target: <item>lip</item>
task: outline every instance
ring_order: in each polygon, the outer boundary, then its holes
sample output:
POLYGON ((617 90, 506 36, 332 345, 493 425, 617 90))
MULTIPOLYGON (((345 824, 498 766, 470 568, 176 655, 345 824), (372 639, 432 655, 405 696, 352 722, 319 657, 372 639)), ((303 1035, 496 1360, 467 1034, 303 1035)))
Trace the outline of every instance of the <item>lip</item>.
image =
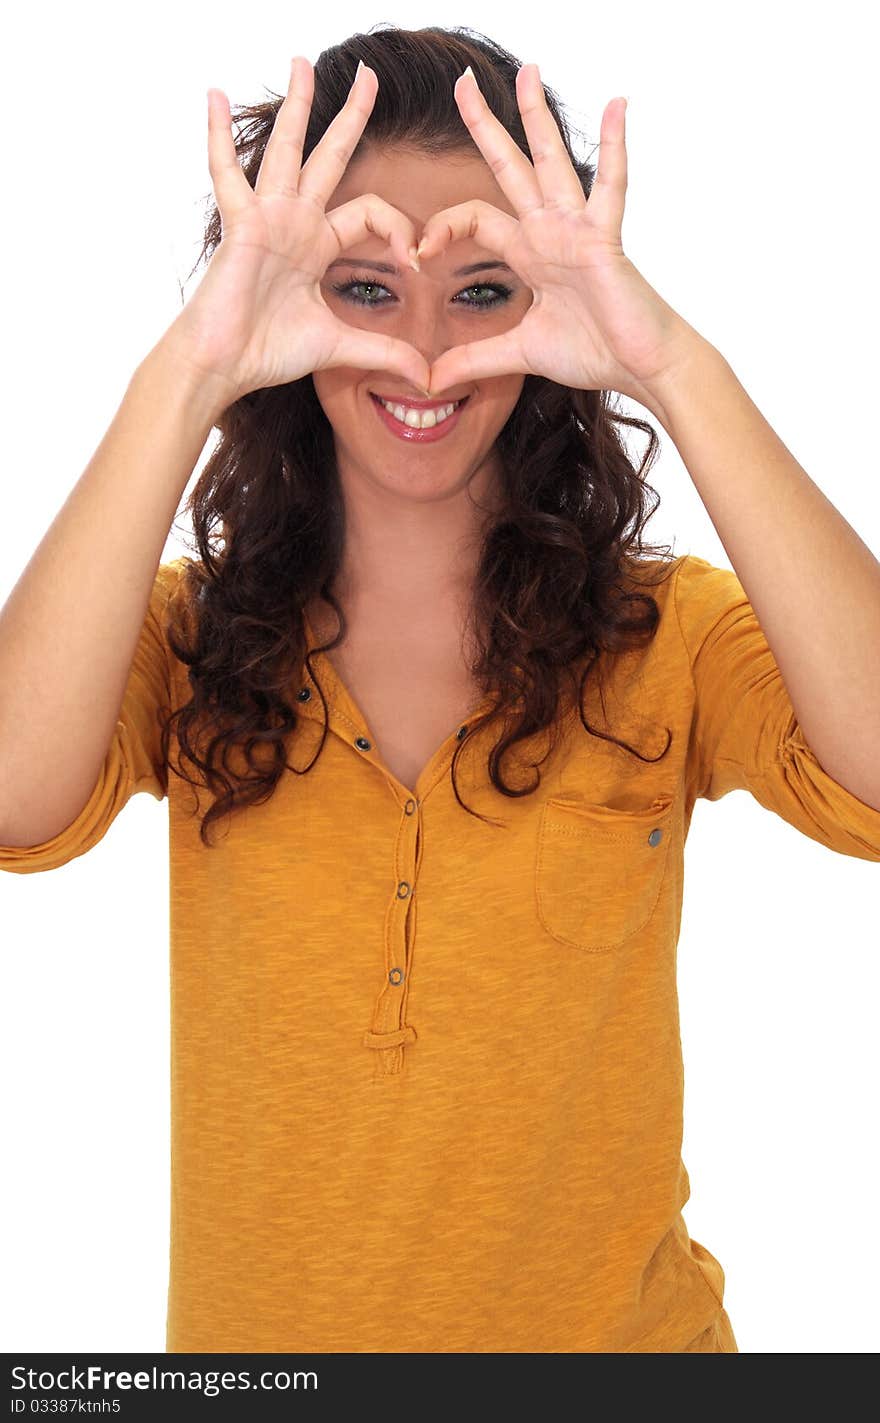
MULTIPOLYGON (((438 425, 425 429, 410 427, 397 420, 381 403, 379 396, 375 392, 370 392, 371 403, 387 429, 398 438, 406 441, 418 443, 428 443, 442 439, 451 434, 458 422, 469 397, 463 398, 455 412, 438 425)), ((440 407, 454 402, 448 401, 412 401, 408 399, 397 403, 410 404, 419 409, 440 407)))

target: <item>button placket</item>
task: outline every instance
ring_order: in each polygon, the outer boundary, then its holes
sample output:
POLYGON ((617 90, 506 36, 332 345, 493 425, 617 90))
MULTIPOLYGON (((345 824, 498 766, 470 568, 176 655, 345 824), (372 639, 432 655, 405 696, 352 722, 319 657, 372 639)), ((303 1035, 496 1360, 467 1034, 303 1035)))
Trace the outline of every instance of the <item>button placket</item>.
MULTIPOLYGON (((402 1069, 404 1044, 416 1041, 417 1036, 414 1027, 403 1024, 408 986, 408 935, 415 914, 410 912, 413 889, 412 880, 400 879, 397 884, 394 901, 407 903, 403 915, 398 915, 396 905, 391 910, 387 927, 391 935, 391 941, 386 950, 386 978, 376 1006, 374 1026, 365 1032, 363 1039, 364 1045, 377 1050, 374 1057, 376 1078, 397 1074, 402 1069)), ((403 807, 406 820, 402 835, 404 858, 415 865, 419 834, 418 812, 420 800, 409 795, 403 807)), ((370 738, 362 733, 353 736, 352 745, 363 754, 374 750, 370 738)), ((310 688, 302 687, 298 698, 304 702, 311 698, 310 688)))
POLYGON ((412 944, 415 931, 414 883, 417 870, 420 827, 417 812, 419 804, 416 798, 408 797, 403 807, 403 815, 396 844, 398 864, 402 864, 409 876, 398 880, 386 917, 384 981, 375 1008, 373 1026, 364 1036, 364 1045, 374 1049, 374 1077, 378 1079, 398 1074, 403 1068, 405 1043, 417 1041, 415 1029, 405 1022, 412 944))
MULTIPOLYGON (((374 1049, 375 1078, 398 1074, 402 1069, 404 1044, 417 1041, 416 1031, 411 1025, 402 1023, 406 1013, 412 945, 414 941, 417 910, 414 894, 420 847, 419 797, 407 796, 403 806, 405 820, 397 847, 412 866, 409 879, 398 879, 394 904, 390 906, 386 926, 386 964, 385 979, 376 1007, 373 1027, 364 1033, 364 1046, 374 1049)), ((373 751, 373 744, 368 736, 358 733, 348 742, 363 754, 373 751)), ((328 720, 336 713, 350 735, 356 728, 343 710, 331 702, 328 711, 328 720)), ((304 685, 298 693, 298 701, 307 702, 312 699, 311 687, 304 685)), ((470 728, 464 723, 455 733, 457 741, 463 740, 470 728)), ((345 690, 330 669, 331 680, 344 694, 345 690)), ((345 735, 340 724, 336 726, 337 733, 345 735)), ((384 770, 380 763, 375 762, 377 769, 384 770)))
MULTIPOLYGON (((395 1075, 402 1070, 404 1058, 403 1048, 406 1043, 417 1041, 417 1034, 411 1024, 403 1024, 406 1013, 411 962, 416 933, 417 909, 414 890, 420 857, 421 826, 417 813, 423 804, 418 797, 408 796, 403 805, 404 815, 409 823, 402 826, 398 846, 414 867, 410 879, 400 879, 397 884, 394 905, 390 908, 386 925, 386 980, 378 1000, 373 1028, 364 1034, 364 1045, 375 1049, 375 1079, 395 1075), (402 916, 396 912, 399 902, 409 902, 402 916)), ((372 749, 368 737, 358 736, 354 743, 362 752, 372 749)), ((454 734, 461 742, 469 732, 469 726, 463 723, 454 734)))

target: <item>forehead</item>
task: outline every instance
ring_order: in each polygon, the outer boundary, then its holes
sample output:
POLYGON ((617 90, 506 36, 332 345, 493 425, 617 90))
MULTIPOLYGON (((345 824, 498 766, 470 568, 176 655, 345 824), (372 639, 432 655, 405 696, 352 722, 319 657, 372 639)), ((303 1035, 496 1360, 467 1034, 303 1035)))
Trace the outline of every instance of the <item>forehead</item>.
POLYGON ((515 210, 500 187, 482 154, 431 155, 398 148, 378 150, 367 149, 350 162, 338 186, 326 205, 327 210, 369 192, 374 193, 411 218, 419 229, 435 212, 474 198, 487 202, 516 217, 515 210))

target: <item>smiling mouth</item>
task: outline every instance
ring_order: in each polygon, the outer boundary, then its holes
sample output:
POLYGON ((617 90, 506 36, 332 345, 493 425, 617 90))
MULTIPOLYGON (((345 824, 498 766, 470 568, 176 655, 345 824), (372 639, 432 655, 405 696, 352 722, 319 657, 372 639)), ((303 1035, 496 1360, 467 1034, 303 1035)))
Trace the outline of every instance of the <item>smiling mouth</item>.
POLYGON ((470 396, 463 397, 456 400, 421 400, 382 395, 378 392, 370 391, 370 396, 374 403, 388 415, 406 428, 414 430, 429 430, 441 425, 458 412, 459 408, 465 404, 470 396), (430 417, 425 421, 425 414, 430 417))
POLYGON ((369 393, 373 398, 384 401, 392 405, 399 404, 407 408, 412 408, 420 410, 432 409, 436 410, 450 404, 462 404, 470 397, 448 398, 444 400, 436 399, 421 399, 414 397, 403 397, 382 392, 370 391, 369 393))

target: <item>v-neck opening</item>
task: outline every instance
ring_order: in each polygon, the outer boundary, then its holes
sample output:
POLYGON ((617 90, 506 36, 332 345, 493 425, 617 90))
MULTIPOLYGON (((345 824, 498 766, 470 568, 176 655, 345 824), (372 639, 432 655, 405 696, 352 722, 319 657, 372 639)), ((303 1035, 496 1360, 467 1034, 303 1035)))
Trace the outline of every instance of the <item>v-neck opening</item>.
MULTIPOLYGON (((351 691, 325 651, 318 646, 315 630, 307 611, 304 607, 303 616, 307 639, 307 651, 315 651, 315 655, 322 659, 322 663, 340 700, 344 705, 346 718, 362 730, 376 750, 384 773, 409 797, 421 799, 425 789, 424 780, 429 773, 436 779, 438 757, 450 756, 449 741, 457 735, 457 729, 450 730, 445 738, 436 747, 420 771, 414 788, 407 787, 394 773, 381 756, 375 736, 363 711, 351 691)), ((460 726, 466 725, 494 704, 493 694, 486 694, 467 714, 460 726)))

